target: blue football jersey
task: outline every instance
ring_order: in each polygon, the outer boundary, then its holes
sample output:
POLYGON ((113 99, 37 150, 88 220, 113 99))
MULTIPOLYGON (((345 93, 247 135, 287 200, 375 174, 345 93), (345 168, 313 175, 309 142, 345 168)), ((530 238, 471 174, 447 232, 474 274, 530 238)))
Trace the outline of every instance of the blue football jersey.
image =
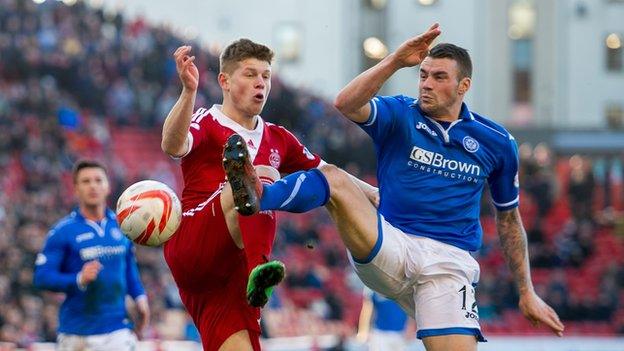
POLYGON ((373 323, 373 327, 378 330, 385 331, 390 331, 401 332, 405 329, 407 321, 407 315, 396 302, 385 297, 375 292, 370 291, 370 296, 373 306, 374 314, 373 323))
POLYGON ((127 294, 135 299, 146 294, 140 280, 132 242, 123 235, 119 228, 113 210, 107 209, 105 218, 99 223, 86 219, 76 208, 67 216, 58 222, 50 231, 43 249, 37 257, 34 275, 34 285, 38 288, 66 293, 66 298, 60 308, 58 332, 79 335, 95 335, 132 327, 126 313, 125 300, 127 294), (78 287, 77 277, 84 263, 97 259, 103 266, 98 275, 96 280, 84 287, 78 287))
POLYGON ((517 145, 514 139, 502 126, 469 110, 465 103, 462 107, 459 118, 446 128, 422 112, 414 98, 403 96, 384 97, 378 96, 370 101, 371 113, 367 122, 358 125, 373 138, 377 155, 377 175, 380 192, 380 202, 379 211, 389 223, 407 233, 431 238, 470 251, 477 251, 481 245, 482 231, 479 219, 481 194, 485 184, 489 184, 492 200, 498 210, 509 210, 519 205, 518 163, 517 145))

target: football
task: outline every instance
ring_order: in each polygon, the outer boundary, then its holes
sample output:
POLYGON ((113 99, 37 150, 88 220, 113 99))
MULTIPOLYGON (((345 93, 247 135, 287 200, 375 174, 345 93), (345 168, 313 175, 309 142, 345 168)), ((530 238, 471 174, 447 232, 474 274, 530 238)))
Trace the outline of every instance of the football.
POLYGON ((131 185, 122 193, 117 202, 116 210, 117 218, 121 231, 131 240, 137 244, 148 246, 159 246, 168 240, 178 229, 181 219, 181 203, 173 190, 163 183, 152 180, 144 180, 131 185))

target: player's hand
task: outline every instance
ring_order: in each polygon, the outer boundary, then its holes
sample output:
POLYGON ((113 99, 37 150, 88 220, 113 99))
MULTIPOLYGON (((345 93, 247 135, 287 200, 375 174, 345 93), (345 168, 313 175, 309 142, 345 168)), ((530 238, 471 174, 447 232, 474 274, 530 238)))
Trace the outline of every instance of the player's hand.
POLYGON ((99 261, 95 260, 94 261, 90 261, 84 264, 80 272, 79 282, 81 286, 86 286, 95 280, 96 280, 99 273, 103 266, 99 261))
POLYGON ((404 42, 393 54, 395 60, 400 67, 411 67, 420 64, 428 54, 430 45, 441 33, 438 23, 435 23, 425 32, 404 42))
POLYGON ((563 324, 560 320, 556 312, 541 299, 535 292, 531 290, 532 291, 521 294, 519 304, 520 309, 524 315, 534 326, 538 326, 542 323, 551 329, 552 332, 561 337, 565 328, 563 324))
POLYGON ((142 336, 143 332, 149 323, 150 315, 150 311, 147 298, 143 297, 136 300, 136 309, 138 315, 135 322, 135 332, 138 338, 142 340, 143 334, 142 336))
POLYGON ((175 60, 177 73, 183 85, 184 89, 194 92, 198 89, 199 75, 198 69, 194 63, 195 56, 190 56, 191 46, 180 46, 173 54, 175 60))

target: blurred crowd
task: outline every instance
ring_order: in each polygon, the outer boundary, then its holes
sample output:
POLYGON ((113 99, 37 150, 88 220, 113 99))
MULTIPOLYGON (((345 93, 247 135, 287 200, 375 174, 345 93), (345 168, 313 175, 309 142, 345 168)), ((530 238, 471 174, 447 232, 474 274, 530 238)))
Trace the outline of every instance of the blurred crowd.
MULTIPOLYGON (((59 295, 33 290, 32 269, 49 227, 68 212, 72 205, 70 168, 79 157, 95 157, 107 163, 114 189, 111 204, 125 187, 137 179, 128 178, 126 166, 111 150, 115 130, 129 125, 158 133, 163 120, 176 99, 180 89, 171 53, 186 41, 167 27, 150 25, 140 18, 128 20, 118 13, 87 7, 81 0, 70 7, 58 1, 35 2, 18 0, 0 0, 0 268, 0 340, 26 346, 35 341, 55 341, 59 295)), ((606 256, 624 252, 611 250, 622 249, 621 204, 621 176, 621 166, 578 156, 567 158, 555 157, 546 145, 520 147, 522 161, 521 182, 523 186, 522 209, 526 221, 536 287, 566 320, 600 321, 609 324, 606 333, 624 333, 623 301, 624 273, 622 262, 606 256)), ((362 287, 350 268, 335 229, 321 209, 306 215, 283 215, 273 255, 286 261, 289 275, 266 311, 265 331, 268 336, 292 335, 322 331, 343 334, 352 332, 359 310, 362 287)), ((314 152, 356 174, 372 179, 374 165, 372 146, 362 131, 339 116, 329 102, 301 88, 289 87, 276 76, 263 118, 290 128, 314 152)), ((148 293, 154 317, 147 338, 180 338, 197 340, 197 333, 183 310, 178 294, 159 249, 139 248, 137 255, 142 279, 148 293)), ((487 327, 499 325, 516 309, 517 298, 498 246, 489 203, 483 209, 484 247, 477 253, 483 269, 478 295, 481 317, 487 327)), ((218 59, 216 53, 192 41, 201 82, 196 105, 207 106, 220 102, 221 92, 216 82, 218 59)))
MULTIPOLYGON (((520 159, 521 209, 528 240, 533 280, 539 294, 553 306, 563 320, 572 322, 572 332, 607 333, 624 333, 624 273, 624 233, 622 223, 623 196, 622 177, 623 173, 621 155, 595 155, 591 157, 576 155, 555 157, 552 151, 544 143, 534 146, 524 143, 519 148, 520 159), (587 321, 601 322, 592 324, 582 323, 587 321)), ((486 210, 482 217, 485 231, 483 247, 477 254, 482 270, 482 277, 477 291, 481 321, 494 323, 507 319, 526 325, 518 320, 519 316, 510 317, 508 312, 517 305, 518 298, 512 284, 512 278, 504 267, 495 232, 494 221, 486 210)))

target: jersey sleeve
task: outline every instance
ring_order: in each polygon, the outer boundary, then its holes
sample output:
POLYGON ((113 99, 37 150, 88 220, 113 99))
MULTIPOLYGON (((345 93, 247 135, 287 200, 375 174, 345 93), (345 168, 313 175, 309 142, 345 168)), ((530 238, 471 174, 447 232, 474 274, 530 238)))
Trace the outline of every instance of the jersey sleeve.
POLYGON ((188 155, 198 148, 208 137, 209 126, 207 122, 209 117, 209 109, 202 107, 195 111, 192 117, 191 122, 188 133, 187 142, 189 146, 186 153, 181 157, 184 157, 188 155))
POLYGON ((131 242, 127 251, 126 252, 126 277, 128 293, 133 299, 138 299, 136 298, 142 295, 145 295, 145 291, 143 286, 141 282, 138 268, 135 255, 135 247, 131 242))
POLYGON ((34 285, 38 288, 48 290, 59 292, 67 292, 73 289, 78 289, 77 279, 78 273, 82 267, 77 267, 76 272, 72 273, 61 272, 61 265, 67 250, 67 245, 64 234, 57 229, 53 229, 49 232, 42 252, 37 255, 33 280, 34 285))
POLYGON ((503 153, 500 157, 500 163, 498 168, 489 176, 488 181, 493 202, 496 208, 501 211, 509 210, 519 206, 519 183, 518 174, 519 162, 517 145, 513 137, 510 135, 503 149, 503 153))
POLYGON ((375 144, 381 144, 386 137, 390 134, 395 125, 395 120, 400 117, 401 111, 401 107, 403 103, 403 96, 397 95, 399 96, 377 96, 369 101, 371 111, 368 120, 363 123, 357 123, 373 140, 375 144))
POLYGON ((281 129, 285 137, 286 148, 287 152, 286 156, 281 165, 278 171, 285 173, 291 173, 302 170, 307 170, 313 168, 318 167, 322 159, 316 154, 311 153, 293 134, 283 127, 278 127, 281 129))

